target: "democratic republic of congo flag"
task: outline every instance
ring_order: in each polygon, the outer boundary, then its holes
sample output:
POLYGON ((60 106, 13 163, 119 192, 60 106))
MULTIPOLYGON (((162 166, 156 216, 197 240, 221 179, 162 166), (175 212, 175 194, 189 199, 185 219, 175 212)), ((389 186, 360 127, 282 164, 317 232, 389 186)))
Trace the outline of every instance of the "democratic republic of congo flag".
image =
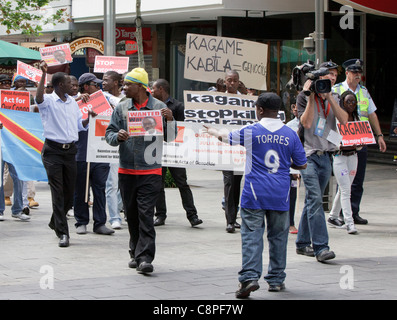
POLYGON ((44 142, 43 129, 41 119, 39 113, 28 112, 12 110, 0 108, 0 120, 3 124, 3 128, 1 134, 1 150, 3 160, 14 165, 19 179, 23 181, 48 181, 47 175, 42 162, 41 156, 41 152, 44 142))

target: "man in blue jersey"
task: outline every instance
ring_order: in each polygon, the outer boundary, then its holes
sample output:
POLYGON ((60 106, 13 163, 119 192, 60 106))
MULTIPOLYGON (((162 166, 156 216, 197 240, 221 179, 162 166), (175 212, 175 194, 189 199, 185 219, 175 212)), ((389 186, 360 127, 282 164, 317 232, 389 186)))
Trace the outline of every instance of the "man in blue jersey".
POLYGON ((234 145, 243 145, 246 149, 245 181, 241 199, 241 213, 242 223, 241 229, 242 245, 242 268, 239 274, 240 287, 236 294, 236 298, 247 298, 251 292, 259 288, 258 281, 262 273, 263 236, 265 228, 265 216, 267 224, 267 236, 269 243, 269 263, 268 272, 265 278, 269 285, 269 291, 279 291, 284 289, 287 244, 289 227, 289 211, 290 167, 300 170, 306 168, 306 159, 305 152, 296 132, 284 125, 277 117, 281 104, 281 98, 273 93, 262 93, 256 102, 256 111, 259 122, 231 132, 227 134, 206 126, 209 134, 216 136, 219 140, 234 145))

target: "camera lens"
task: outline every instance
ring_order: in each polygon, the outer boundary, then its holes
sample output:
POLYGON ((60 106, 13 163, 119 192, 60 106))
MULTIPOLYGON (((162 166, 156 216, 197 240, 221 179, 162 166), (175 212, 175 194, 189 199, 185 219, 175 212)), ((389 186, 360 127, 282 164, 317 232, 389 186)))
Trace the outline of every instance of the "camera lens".
POLYGON ((315 92, 318 93, 326 93, 331 91, 331 83, 329 79, 323 79, 315 81, 315 92))

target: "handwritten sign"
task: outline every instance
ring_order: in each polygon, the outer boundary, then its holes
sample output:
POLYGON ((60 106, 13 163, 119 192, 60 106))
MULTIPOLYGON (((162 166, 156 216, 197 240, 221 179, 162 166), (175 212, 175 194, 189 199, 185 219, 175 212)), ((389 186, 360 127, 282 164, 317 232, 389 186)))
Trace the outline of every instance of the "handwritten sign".
POLYGON ((71 51, 69 43, 64 43, 66 44, 62 44, 48 47, 40 48, 40 52, 42 60, 44 60, 47 64, 49 66, 59 65, 64 64, 71 63, 73 60, 71 55, 71 51))
POLYGON ((129 67, 129 57, 122 57, 104 56, 100 56, 98 54, 95 58, 94 71, 96 73, 105 73, 108 71, 114 71, 120 74, 122 74, 128 71, 129 67))
POLYGON ((20 61, 17 61, 17 74, 25 78, 35 82, 39 82, 42 77, 42 71, 32 66, 27 64, 20 61))
POLYGON ((364 144, 375 144, 376 142, 370 125, 368 121, 357 121, 353 122, 349 122, 345 125, 341 125, 339 122, 337 125, 338 132, 342 135, 342 146, 351 146, 355 144, 357 145, 364 144))
POLYGON ((152 135, 159 136, 163 135, 163 127, 161 111, 159 110, 155 110, 151 111, 128 111, 128 132, 130 136, 139 136, 152 135))
POLYGON ((83 116, 83 120, 87 118, 88 114, 88 110, 90 109, 95 112, 99 115, 111 115, 113 111, 112 107, 111 107, 106 98, 101 90, 99 90, 94 93, 90 95, 90 100, 86 103, 85 103, 81 100, 77 101, 81 112, 83 116))
POLYGON ((234 69, 239 72, 239 77, 246 87, 261 90, 267 90, 266 78, 267 72, 268 50, 268 46, 265 44, 240 39, 223 37, 210 36, 195 34, 187 34, 185 60, 184 77, 188 79, 215 83, 218 78, 224 78, 226 71, 234 69))
POLYGON ((10 90, 0 90, 0 96, 1 108, 15 110, 30 112, 30 92, 26 91, 10 90))

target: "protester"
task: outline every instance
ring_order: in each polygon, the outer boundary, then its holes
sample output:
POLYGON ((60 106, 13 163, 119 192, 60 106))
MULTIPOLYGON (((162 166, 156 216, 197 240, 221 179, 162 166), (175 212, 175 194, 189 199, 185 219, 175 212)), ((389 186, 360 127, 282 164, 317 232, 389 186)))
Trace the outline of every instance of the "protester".
POLYGON ((241 229, 242 247, 242 268, 239 274, 240 289, 236 292, 236 298, 247 298, 251 292, 259 288, 258 281, 262 274, 263 236, 267 222, 267 236, 269 243, 269 262, 268 273, 264 278, 269 284, 269 291, 276 292, 284 289, 289 220, 289 195, 290 184, 289 171, 291 166, 296 169, 306 169, 306 159, 304 150, 297 134, 291 129, 287 127, 277 118, 281 103, 281 98, 274 93, 262 93, 256 102, 256 112, 259 123, 246 126, 229 134, 220 134, 218 130, 206 126, 209 134, 213 135, 223 142, 233 145, 242 145, 247 149, 244 186, 241 199, 241 211, 242 225, 241 229))
POLYGON ((162 102, 154 98, 147 90, 149 81, 147 72, 142 68, 135 68, 125 76, 123 90, 127 98, 118 104, 112 114, 110 122, 105 135, 107 143, 113 146, 119 146, 119 184, 127 220, 130 237, 130 258, 129 267, 134 268, 141 273, 153 273, 153 263, 156 248, 155 241, 156 234, 153 221, 155 205, 162 185, 161 178, 162 173, 161 166, 163 136, 139 136, 129 137, 127 122, 129 111, 144 110, 160 110, 163 117, 164 139, 174 140, 175 136, 176 125, 173 119, 171 110, 162 102))
MULTIPOLYGON (((229 233, 233 233, 235 230, 235 228, 240 228, 240 224, 236 222, 240 199, 240 188, 242 177, 242 173, 238 172, 230 171, 222 171, 223 175, 224 187, 224 204, 226 220, 227 225, 225 230, 229 233)), ((236 70, 228 70, 225 75, 225 79, 226 93, 237 94, 241 94, 238 90, 239 85, 240 87, 239 75, 236 70)))
MULTIPOLYGON (((23 182, 18 179, 17 173, 14 166, 10 163, 6 162, 2 159, 1 168, 1 173, 4 177, 4 168, 6 164, 8 166, 9 174, 13 181, 13 185, 14 201, 11 208, 11 212, 12 212, 11 216, 18 219, 22 221, 29 221, 30 217, 23 212, 23 207, 22 190, 23 182)), ((5 202, 4 193, 3 179, 1 179, 0 190, 0 221, 3 221, 4 219, 5 202)), ((0 129, 3 129, 3 125, 0 121, 0 129)))
MULTIPOLYGON (((339 220, 339 215, 342 208, 343 212, 344 221, 348 234, 356 234, 357 232, 354 222, 350 200, 351 186, 356 174, 357 164, 357 151, 362 148, 355 145, 347 147, 340 146, 340 148, 333 157, 333 172, 338 185, 338 189, 333 202, 332 208, 329 215, 328 222, 328 226, 341 228, 343 224, 339 220)), ((355 94, 349 90, 343 93, 340 98, 340 105, 348 114, 348 121, 359 121, 359 118, 357 110, 357 99, 355 94)))
MULTIPOLYGON (((164 188, 166 174, 168 169, 175 182, 177 187, 179 190, 182 201, 182 205, 186 212, 186 216, 192 227, 194 227, 204 222, 198 218, 197 211, 195 206, 192 192, 187 182, 186 168, 168 167, 163 167, 162 172, 162 185, 159 197, 156 204, 156 209, 154 225, 157 226, 164 225, 167 215, 165 192, 164 188)), ((159 100, 165 103, 172 112, 173 116, 176 121, 184 121, 185 118, 184 113, 184 104, 170 96, 170 86, 168 81, 164 79, 159 79, 154 82, 152 89, 153 96, 159 100)))
MULTIPOLYGON (((122 224, 122 219, 120 213, 123 209, 122 201, 120 192, 118 186, 118 170, 119 166, 118 163, 111 163, 110 165, 108 178, 106 184, 106 199, 109 215, 109 222, 113 229, 120 229, 122 224)), ((104 93, 112 107, 115 108, 117 105, 125 96, 124 94, 120 92, 122 77, 123 76, 114 71, 107 71, 103 77, 102 87, 104 91, 104 93)))
MULTIPOLYGON (((78 135, 80 139, 76 142, 77 152, 76 156, 77 168, 77 174, 73 205, 74 211, 74 216, 76 220, 76 234, 86 234, 89 221, 89 209, 88 198, 86 199, 87 175, 88 175, 89 182, 93 195, 93 218, 94 222, 93 229, 94 233, 98 234, 107 235, 113 234, 114 230, 107 228, 105 224, 107 219, 106 210, 106 200, 105 191, 109 170, 109 163, 94 163, 96 162, 87 163, 86 159, 87 155, 88 129, 87 131, 80 131, 78 135)), ((102 81, 96 78, 95 74, 89 73, 84 73, 78 79, 81 94, 87 94, 91 95, 99 90, 99 85, 102 81)))
MULTIPOLYGON (((304 206, 299 225, 296 243, 296 253, 308 256, 315 256, 320 263, 335 257, 335 253, 329 250, 328 241, 328 234, 323 206, 323 195, 331 174, 332 169, 331 160, 331 155, 337 148, 333 133, 337 136, 336 131, 336 118, 343 126, 347 121, 348 115, 338 104, 338 95, 329 93, 316 93, 311 90, 312 84, 312 80, 307 80, 304 85, 303 91, 298 94, 297 99, 298 114, 300 122, 303 128, 304 147, 307 159, 307 168, 301 172, 305 187, 305 197, 304 206)), ((321 76, 320 79, 329 79, 332 85, 336 82, 338 65, 330 61, 321 64, 320 66, 328 69, 329 73, 325 76, 321 76)))
MULTIPOLYGON (((356 94, 358 102, 358 113, 361 121, 369 121, 378 143, 381 152, 386 152, 386 145, 380 126, 378 118, 375 111, 377 110, 375 104, 368 91, 364 86, 360 85, 362 79, 364 62, 359 59, 351 59, 344 62, 343 65, 346 71, 346 78, 344 82, 336 84, 333 88, 333 91, 341 95, 344 91, 349 90, 356 94)), ((361 201, 364 189, 363 187, 365 176, 366 166, 368 154, 368 148, 365 146, 357 153, 358 157, 358 162, 356 175, 351 187, 351 202, 353 218, 355 224, 367 224, 369 220, 362 218, 359 214, 361 201)))
MULTIPOLYGON (((60 238, 59 247, 69 247, 69 229, 66 215, 69 209, 72 207, 76 176, 76 161, 75 157, 77 150, 75 143, 78 139, 78 131, 85 131, 90 117, 83 121, 81 112, 75 100, 68 95, 71 88, 71 78, 66 74, 61 72, 53 74, 52 83, 54 87, 54 92, 48 95, 44 94, 44 83, 48 68, 47 64, 41 60, 40 65, 43 75, 37 88, 36 99, 43 125, 45 141, 42 151, 42 156, 43 164, 46 170, 51 191, 52 205, 53 210, 49 226, 56 234, 60 238)), ((94 114, 90 109, 88 114, 94 114)))

